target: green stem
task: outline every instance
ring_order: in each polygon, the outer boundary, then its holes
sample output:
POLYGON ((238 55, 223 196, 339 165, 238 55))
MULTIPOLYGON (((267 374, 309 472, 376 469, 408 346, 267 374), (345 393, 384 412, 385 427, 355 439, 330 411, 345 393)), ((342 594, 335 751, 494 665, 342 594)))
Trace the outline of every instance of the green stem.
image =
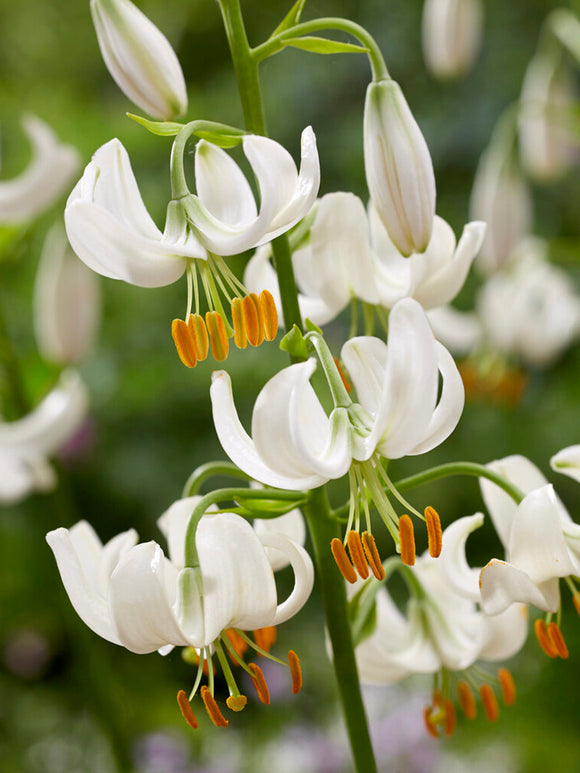
POLYGON ((333 538, 339 536, 336 522, 332 519, 327 496, 323 487, 313 491, 309 501, 303 509, 309 527, 314 549, 327 628, 333 651, 333 664, 342 707, 357 773, 376 773, 376 766, 361 694, 348 615, 346 594, 344 580, 335 563, 330 550, 330 543, 333 538))
POLYGON ((205 481, 215 476, 228 476, 242 479, 243 480, 250 480, 250 477, 231 462, 209 462, 198 467, 194 470, 188 479, 184 487, 182 497, 184 498, 198 495, 205 481))
POLYGON ((298 301, 298 292, 292 263, 290 246, 287 235, 283 234, 275 239, 271 243, 275 267, 278 279, 285 329, 287 333, 296 325, 300 330, 304 330, 301 313, 298 301))
POLYGON ((350 20, 338 17, 327 17, 313 20, 296 25, 271 38, 261 45, 253 49, 252 53, 256 60, 260 61, 282 50, 285 46, 284 41, 289 39, 319 31, 336 30, 347 33, 359 40, 366 49, 372 69, 373 80, 378 81, 390 78, 381 50, 377 43, 367 30, 363 27, 350 20))
POLYGON ((17 358, 9 336, 7 327, 1 304, 0 305, 0 395, 2 412, 6 413, 5 407, 2 403, 6 400, 15 414, 15 418, 19 418, 27 414, 31 408, 26 395, 17 358))

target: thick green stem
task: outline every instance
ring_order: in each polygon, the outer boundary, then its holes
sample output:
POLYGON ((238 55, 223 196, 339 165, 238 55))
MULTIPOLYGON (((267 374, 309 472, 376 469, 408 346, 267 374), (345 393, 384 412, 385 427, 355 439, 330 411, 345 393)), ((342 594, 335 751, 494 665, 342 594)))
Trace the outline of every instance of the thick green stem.
POLYGON ((309 501, 303 508, 313 543, 322 599, 326 618, 326 624, 333 651, 333 664, 342 707, 357 773, 376 773, 376 766, 361 694, 348 615, 346 593, 344 580, 335 563, 330 548, 330 543, 333 538, 339 536, 336 522, 332 519, 327 496, 323 487, 313 491, 309 501))

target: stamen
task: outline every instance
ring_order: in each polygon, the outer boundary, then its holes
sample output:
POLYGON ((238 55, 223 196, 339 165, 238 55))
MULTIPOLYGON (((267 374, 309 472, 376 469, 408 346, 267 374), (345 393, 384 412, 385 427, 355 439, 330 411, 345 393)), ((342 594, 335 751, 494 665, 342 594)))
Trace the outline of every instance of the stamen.
POLYGON ((197 358, 195 350, 192 343, 187 324, 182 319, 174 319, 172 322, 171 331, 172 337, 174 341, 178 355, 183 364, 190 368, 196 367, 197 362, 197 358))
POLYGON ((209 343, 208 334, 205 322, 203 318, 200 314, 190 314, 187 324, 196 356, 198 361, 202 361, 206 359, 209 351, 209 343))
POLYGON ((446 736, 450 736, 454 733, 457 721, 455 708, 451 700, 447 699, 444 703, 445 720, 444 731, 446 736))
MULTIPOLYGON (((224 632, 227 638, 233 647, 236 653, 241 657, 243 657, 248 648, 248 645, 244 639, 238 634, 236 630, 232 628, 227 628, 224 632)), ((234 663, 238 663, 237 662, 230 652, 230 656, 234 663)))
POLYGON ((429 735, 435 738, 439 738, 439 731, 432 718, 432 706, 427 706, 424 710, 423 715, 426 728, 429 735))
POLYGON ((264 332, 260 317, 260 307, 258 298, 256 294, 252 293, 241 300, 243 321, 248 341, 254 347, 260 346, 264 339, 264 332))
POLYGON ((277 631, 276 626, 267 626, 253 631, 254 638, 257 646, 268 653, 275 642, 277 638, 277 631))
POLYGON ((238 712, 244 709, 247 703, 247 697, 242 694, 238 695, 231 695, 226 699, 226 703, 229 708, 234 711, 238 712))
POLYGON ((179 690, 177 694, 177 701, 183 716, 188 725, 196 730, 199 726, 187 697, 185 691, 179 690))
POLYGON ((496 697, 492 687, 488 684, 482 684, 479 689, 481 699, 488 721, 493 722, 497 721, 499 714, 499 709, 496 697))
POLYGON ((365 558, 365 556, 361 541, 361 537, 357 531, 351 530, 347 535, 347 543, 352 563, 359 575, 363 579, 367 579, 369 575, 369 568, 365 558))
POLYGON ((227 358, 229 350, 229 344, 228 337, 224 321, 221 315, 217 311, 207 312, 205 318, 212 354, 215 360, 222 361, 227 358))
POLYGON ((439 516, 433 507, 429 506, 424 510, 428 535, 429 554, 436 559, 441 553, 442 547, 442 530, 439 516))
POLYGON ((474 695, 468 683, 462 680, 457 684, 457 692, 459 703, 463 712, 467 719, 471 720, 475 719, 477 712, 477 707, 474 695))
POLYGON ((341 540, 337 538, 333 538, 331 542, 331 550, 337 565, 344 578, 351 584, 357 582, 357 575, 351 564, 343 544, 341 540))
POLYGON ((401 559, 403 563, 409 566, 413 566, 416 558, 414 531, 413 524, 410 518, 406 513, 399 518, 399 534, 401 555, 401 559))
POLYGON ((559 626, 554 622, 550 622, 547 628, 547 633, 554 646, 557 653, 562 659, 567 659, 569 656, 569 651, 559 626))
POLYGON ((362 535, 362 543, 368 563, 375 577, 380 581, 384 580, 385 572, 378 551, 374 537, 369 531, 364 531, 362 535))
POLYGON ((264 290, 260 293, 259 300, 259 305, 264 332, 264 336, 267 341, 271 341, 275 339, 278 332, 278 314, 275 302, 271 294, 268 290, 264 290))
POLYGON ((547 656, 551 658, 556 658, 558 655, 558 651, 551 637, 548 632, 545 621, 539 617, 534 624, 534 628, 536 637, 542 649, 547 656))
POLYGON ((208 714, 210 718, 216 727, 227 727, 229 723, 223 716, 215 700, 208 687, 204 685, 201 687, 200 694, 208 714))
POLYGON ((297 694, 302 689, 302 673, 299 658, 293 650, 288 651, 288 661, 292 678, 292 690, 293 694, 297 694))
POLYGON ((262 671, 258 665, 254 663, 250 663, 249 668, 253 676, 251 677, 255 689, 259 698, 263 704, 268 705, 270 704, 270 697, 269 690, 262 671))
POLYGON ((348 380, 346 376, 338 358, 337 357, 333 357, 334 362, 343 384, 348 394, 352 391, 352 386, 348 380))
POLYGON ((503 701, 506 706, 510 706, 514 704, 516 699, 516 689, 513 677, 508 669, 504 668, 500 668, 498 672, 498 677, 502 692, 503 701))
POLYGON ((247 346, 247 336, 246 329, 244 325, 242 305, 242 301, 239 297, 235 297, 231 304, 232 323, 234 331, 234 342, 237 347, 244 350, 247 346))

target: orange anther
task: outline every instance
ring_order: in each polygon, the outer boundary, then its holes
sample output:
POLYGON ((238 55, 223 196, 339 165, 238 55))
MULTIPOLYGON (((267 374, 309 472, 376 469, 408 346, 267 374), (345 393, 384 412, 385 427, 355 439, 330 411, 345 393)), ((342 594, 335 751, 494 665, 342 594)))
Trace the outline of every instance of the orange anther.
POLYGON ((492 687, 488 684, 482 684, 479 689, 481 699, 487 719, 491 722, 497 721, 499 714, 499 709, 496 697, 492 687))
POLYGON ((432 707, 428 706, 424 709, 423 715, 426 728, 428 733, 434 738, 439 738, 439 731, 436 725, 432 719, 432 707))
POLYGON ((260 305, 257 295, 253 293, 242 299, 242 313, 244 326, 249 343, 254 347, 260 345, 264 339, 264 331, 260 316, 260 305))
POLYGON ((227 707, 234 711, 238 712, 244 709, 247 703, 247 697, 242 694, 236 696, 234 695, 229 696, 226 700, 227 707))
POLYGON ((292 691, 295 695, 302 689, 302 673, 299 658, 293 650, 288 651, 288 660, 292 678, 292 691))
POLYGON ((359 575, 363 579, 367 579, 369 575, 369 569, 361 541, 361 537, 357 531, 351 530, 347 536, 347 543, 352 563, 359 575))
POLYGON ((343 384, 348 394, 352 391, 352 386, 346 376, 338 358, 337 357, 333 357, 334 362, 343 384))
POLYGON ((467 682, 462 680, 457 684, 457 691, 459 703, 463 712, 467 719, 473 720, 477 714, 477 705, 471 688, 467 682))
POLYGON ((198 729, 198 724, 186 694, 184 690, 179 690, 177 694, 177 701, 185 721, 194 729, 198 729))
POLYGON ((187 324, 182 319, 175 319, 172 321, 171 332, 179 357, 183 364, 190 368, 196 367, 197 362, 197 358, 193 344, 189 332, 187 324))
POLYGON ((380 558, 374 537, 370 532, 364 531, 361 538, 364 551, 369 565, 376 579, 383 580, 385 576, 385 572, 380 558))
POLYGON ((223 318, 217 311, 207 312, 205 318, 210 344, 212 354, 215 360, 222 361, 227 358, 229 350, 229 344, 227 332, 223 318))
POLYGON ((414 531, 412 520, 406 513, 399 518, 399 532, 401 559, 403 563, 409 566, 413 566, 416 558, 414 531))
POLYGON ((202 361, 206 359, 209 351, 209 341, 208 334, 205 322, 202 316, 198 314, 190 314, 187 324, 196 356, 198 361, 202 361))
POLYGON ((210 718, 216 727, 227 727, 229 723, 223 716, 215 700, 208 687, 204 685, 201 687, 200 694, 208 714, 210 718))
MULTIPOLYGON (((235 651, 242 659, 249 646, 236 630, 232 628, 227 628, 224 632, 235 651)), ((235 664, 239 663, 230 652, 230 657, 235 664)))
POLYGON ((275 339, 278 332, 278 314, 274 298, 268 290, 264 290, 260 293, 259 300, 259 304, 265 339, 271 341, 275 339))
POLYGON ((456 713, 455 708, 451 700, 448 699, 444 701, 444 708, 445 716, 444 731, 446 736, 450 736, 454 733, 456 725, 456 713))
POLYGON ((510 706, 514 704, 516 699, 516 689, 514 680, 509 670, 505 668, 500 668, 498 672, 498 678, 502 692, 503 701, 506 706, 510 706))
POLYGON ((580 593, 576 592, 573 595, 573 602, 577 613, 580 617, 580 593))
POLYGON ((242 301, 239 297, 235 297, 231 304, 232 323, 234 331, 234 342, 237 347, 244 350, 247 346, 247 335, 244 323, 242 301))
POLYGON ((550 622, 546 629, 549 637, 552 642, 557 653, 562 659, 567 659, 569 656, 569 651, 559 626, 554 622, 550 622))
POLYGON ((254 663, 250 663, 248 666, 253 675, 251 678, 259 698, 265 705, 270 705, 270 697, 269 690, 262 671, 258 665, 254 663))
POLYGON ((551 658, 555 658, 558 657, 558 651, 549 633, 545 621, 539 617, 534 624, 534 628, 536 637, 542 649, 547 656, 551 658))
MULTIPOLYGON (((271 648, 276 641, 277 637, 277 631, 276 626, 267 626, 253 631, 254 638, 256 645, 266 652, 269 652, 271 648)), ((257 654, 261 656, 261 652, 257 654)))
POLYGON ((350 583, 355 583, 357 579, 356 573, 349 559, 343 544, 341 540, 337 538, 333 538, 331 542, 331 550, 337 565, 344 578, 350 583))
POLYGON ((424 512, 427 527, 429 552, 431 556, 436 558, 441 554, 442 546, 442 530, 439 516, 433 507, 428 506, 424 512))

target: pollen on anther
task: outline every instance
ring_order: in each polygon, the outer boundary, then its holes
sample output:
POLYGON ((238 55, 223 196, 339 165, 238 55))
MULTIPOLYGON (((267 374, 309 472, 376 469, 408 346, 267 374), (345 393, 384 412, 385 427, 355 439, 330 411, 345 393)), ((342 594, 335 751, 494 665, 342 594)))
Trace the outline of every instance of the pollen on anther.
POLYGON ((242 300, 236 296, 231 303, 232 324, 234 331, 234 342, 237 347, 241 349, 246 349, 248 340, 246 329, 244 324, 242 300))
POLYGON ((204 361, 207 357, 209 350, 209 338, 205 322, 203 318, 200 314, 190 314, 187 324, 193 347, 198 361, 204 361))
POLYGON ((263 290, 259 296, 259 304, 265 339, 270 342, 275 339, 278 332, 278 314, 274 298, 268 290, 263 290))
MULTIPOLYGON (((256 645, 266 652, 269 652, 271 648, 276 641, 277 637, 277 631, 276 626, 268 626, 253 631, 254 638, 256 645)), ((261 656, 261 652, 257 654, 261 656)))
POLYGON ((445 720, 444 731, 446 736, 450 736, 454 733, 456 726, 457 721, 455 708, 451 700, 448 699, 444 701, 445 720))
POLYGON ((302 689, 302 673, 299 658, 293 650, 288 651, 288 661, 292 678, 292 690, 293 694, 297 694, 302 689))
POLYGON ((547 628, 547 633, 554 646, 555 649, 560 658, 565 659, 569 658, 569 651, 562 633, 558 625, 554 622, 550 622, 547 628))
POLYGON ((435 724, 432 719, 432 710, 431 706, 426 706, 423 712, 424 721, 428 733, 434 738, 439 738, 439 732, 435 724))
POLYGON ((204 685, 200 690, 200 694, 208 714, 210 718, 216 727, 227 727, 229 723, 223 716, 215 700, 208 687, 204 685))
POLYGON ((499 714, 499 708, 495 694, 492 688, 489 684, 482 684, 479 689, 481 699, 487 719, 491 722, 497 721, 499 714))
POLYGON ((513 677, 509 670, 505 668, 500 668, 498 672, 498 678, 502 692, 503 701, 506 706, 510 706, 514 704, 516 700, 516 689, 513 677))
POLYGON ((378 551, 374 537, 370 532, 364 531, 361 537, 362 544, 369 565, 376 579, 382 581, 385 576, 385 572, 378 551))
POLYGON ((226 700, 227 707, 236 712, 242 711, 245 707, 247 703, 247 697, 242 694, 238 695, 230 695, 226 700))
POLYGON ((413 524, 411 519, 406 513, 399 518, 399 534, 401 555, 401 559, 403 563, 409 566, 414 566, 416 554, 415 547, 415 541, 413 524))
POLYGON ((348 532, 346 539, 352 563, 359 575, 363 579, 367 579, 369 575, 369 568, 362 545, 360 534, 354 530, 348 532))
POLYGON ((178 355, 182 363, 190 368, 196 367, 197 361, 197 357, 189 333, 187 325, 182 319, 174 319, 172 322, 171 331, 172 337, 174 341, 178 355))
POLYGON ((534 624, 534 629, 536 637, 542 649, 547 656, 551 658, 555 658, 558 657, 558 652, 552 639, 548 632, 545 621, 539 617, 534 624))
POLYGON ((442 546, 442 530, 439 515, 433 507, 429 506, 424 510, 428 535, 428 545, 430 555, 435 558, 441 554, 442 546))
POLYGON ((221 315, 217 312, 207 312, 205 318, 212 355, 216 361, 222 361, 227 358, 229 350, 229 344, 228 337, 224 321, 221 315))
POLYGON ((188 725, 194 729, 197 729, 199 725, 196 719, 186 694, 184 690, 179 690, 177 694, 177 701, 183 716, 188 725))
POLYGON ((334 362, 343 384, 348 394, 352 391, 352 386, 346 376, 338 358, 337 357, 333 357, 334 362))
POLYGON ((463 712, 467 719, 474 720, 477 714, 477 707, 474 695, 468 683, 462 680, 457 684, 457 692, 459 703, 463 712))
POLYGON ((269 690, 262 671, 258 665, 254 663, 250 663, 248 666, 253 676, 251 676, 254 687, 261 702, 266 705, 270 705, 270 697, 269 690))
POLYGON ((344 578, 351 584, 356 582, 357 576, 355 571, 349 559, 343 544, 341 540, 337 538, 333 538, 331 542, 331 550, 336 563, 344 578))
POLYGON ((264 339, 264 334, 263 325, 261 319, 259 301, 257 295, 253 293, 242 299, 242 316, 248 342, 254 347, 260 346, 264 339))

